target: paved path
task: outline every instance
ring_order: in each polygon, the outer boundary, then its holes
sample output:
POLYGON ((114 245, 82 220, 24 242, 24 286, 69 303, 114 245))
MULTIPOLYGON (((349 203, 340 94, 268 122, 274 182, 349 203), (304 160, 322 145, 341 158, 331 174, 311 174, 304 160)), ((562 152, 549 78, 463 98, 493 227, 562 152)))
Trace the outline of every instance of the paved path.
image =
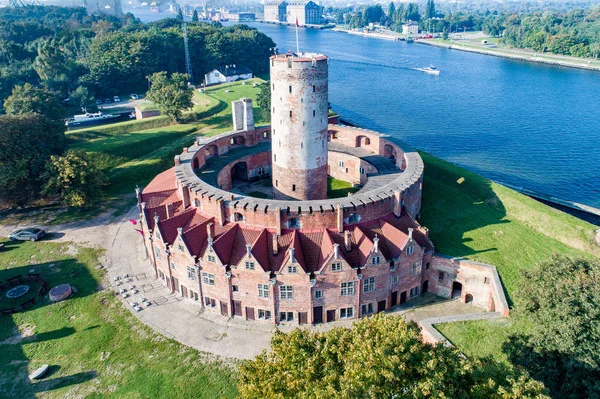
MULTIPOLYGON (((106 254, 101 261, 108 271, 108 285, 117 292, 124 287, 128 289, 133 285, 140 292, 128 298, 119 297, 125 307, 131 311, 133 315, 158 332, 181 343, 199 350, 221 356, 233 358, 252 358, 264 349, 268 349, 271 336, 276 328, 273 324, 226 317, 214 312, 202 310, 199 304, 188 299, 182 299, 173 294, 155 278, 153 269, 146 257, 141 236, 129 219, 138 219, 137 208, 132 208, 128 213, 117 218, 105 215, 93 220, 52 227, 49 231, 57 232, 55 241, 71 241, 81 244, 105 248, 106 254), (145 296, 152 304, 137 313, 131 305, 132 301, 140 302, 145 296), (114 277, 122 277, 129 274, 131 281, 117 287, 114 277)), ((391 313, 401 315, 407 319, 417 322, 435 317, 480 314, 485 312, 481 309, 463 304, 456 300, 446 301, 432 295, 427 295, 395 308, 391 313)), ((322 324, 312 328, 323 331, 338 326, 349 326, 354 322, 349 320, 322 324)), ((0 226, 0 236, 5 236, 16 226, 0 226)), ((297 325, 280 325, 280 331, 291 331, 297 325)))

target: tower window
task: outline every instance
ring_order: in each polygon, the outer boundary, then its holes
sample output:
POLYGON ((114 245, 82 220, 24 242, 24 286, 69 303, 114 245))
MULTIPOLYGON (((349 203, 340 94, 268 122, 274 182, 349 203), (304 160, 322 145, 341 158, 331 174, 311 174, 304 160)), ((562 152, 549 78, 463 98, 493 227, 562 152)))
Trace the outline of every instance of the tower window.
POLYGON ((292 118, 292 112, 290 109, 290 118, 292 118))
POLYGON ((303 142, 301 142, 301 148, 303 148, 303 142))
POLYGON ((313 85, 313 93, 316 92, 316 87, 317 86, 313 85))
POLYGON ((272 88, 274 91, 275 87, 274 82, 272 85, 272 88))
POLYGON ((289 86, 289 93, 292 93, 292 86, 289 86))
POLYGON ((275 181, 275 186, 278 187, 278 180, 275 181))
POLYGON ((292 191, 295 192, 296 190, 296 186, 294 183, 292 186, 292 191))
POLYGON ((275 113, 275 107, 273 107, 273 113, 275 113))
POLYGON ((274 162, 276 162, 276 154, 274 154, 274 162))
POLYGON ((313 111, 313 117, 317 116, 316 115, 316 111, 314 109, 313 111))

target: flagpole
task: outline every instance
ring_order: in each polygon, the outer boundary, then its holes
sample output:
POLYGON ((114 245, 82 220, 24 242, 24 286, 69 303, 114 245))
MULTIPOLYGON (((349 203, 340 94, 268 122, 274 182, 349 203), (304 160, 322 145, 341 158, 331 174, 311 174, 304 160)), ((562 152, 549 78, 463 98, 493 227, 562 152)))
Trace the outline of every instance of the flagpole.
POLYGON ((299 49, 298 32, 298 18, 296 18, 296 43, 297 51, 298 55, 300 53, 299 49))

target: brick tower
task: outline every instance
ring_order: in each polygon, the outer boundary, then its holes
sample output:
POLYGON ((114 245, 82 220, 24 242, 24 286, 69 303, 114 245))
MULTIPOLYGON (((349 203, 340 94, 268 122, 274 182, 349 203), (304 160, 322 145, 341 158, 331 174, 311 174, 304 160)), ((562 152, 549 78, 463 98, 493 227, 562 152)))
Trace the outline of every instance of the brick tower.
POLYGON ((272 172, 274 195, 276 199, 316 200, 327 198, 328 154, 327 142, 328 122, 328 57, 322 54, 310 53, 288 54, 273 55, 270 59, 271 88, 272 172))

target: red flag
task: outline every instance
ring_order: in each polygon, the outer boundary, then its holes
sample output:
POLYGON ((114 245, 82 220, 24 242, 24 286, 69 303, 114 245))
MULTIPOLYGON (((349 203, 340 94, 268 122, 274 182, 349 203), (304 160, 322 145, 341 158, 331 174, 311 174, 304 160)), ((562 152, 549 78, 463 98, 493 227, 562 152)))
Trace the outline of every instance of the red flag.
POLYGON ((296 16, 296 25, 298 28, 299 24, 298 19, 296 16))
POLYGON ((127 219, 128 221, 134 225, 137 225, 137 221, 132 219, 127 219))

